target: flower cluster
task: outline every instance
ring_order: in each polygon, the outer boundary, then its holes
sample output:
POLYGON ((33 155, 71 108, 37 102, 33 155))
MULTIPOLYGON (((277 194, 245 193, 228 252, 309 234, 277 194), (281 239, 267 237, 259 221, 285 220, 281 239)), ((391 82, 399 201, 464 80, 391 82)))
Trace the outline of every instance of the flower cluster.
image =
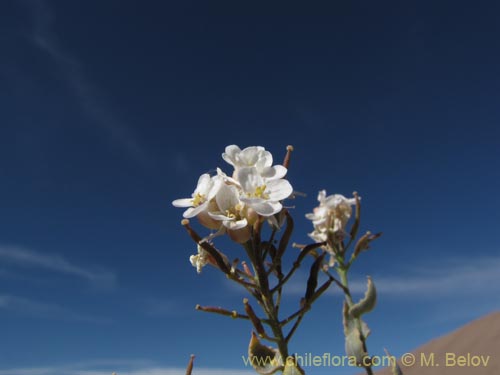
MULTIPOLYGON (((185 208, 182 223, 188 234, 197 246, 197 253, 188 258, 199 274, 205 265, 211 265, 220 271, 230 280, 245 289, 257 303, 262 313, 255 311, 247 297, 243 299, 244 313, 219 307, 195 305, 198 310, 250 321, 253 327, 248 348, 248 359, 257 373, 263 375, 277 373, 301 375, 306 374, 293 356, 289 356, 289 342, 306 314, 310 311, 313 304, 334 284, 345 294, 342 313, 345 339, 345 350, 350 364, 364 367, 368 375, 373 375, 371 359, 366 344, 370 331, 363 316, 373 310, 378 299, 374 281, 368 276, 366 293, 358 302, 353 299, 348 280, 348 273, 358 256, 369 248, 372 241, 380 237, 381 233, 358 235, 361 221, 361 202, 356 192, 351 199, 339 194, 328 195, 324 189, 318 193, 319 205, 305 217, 311 221, 314 229, 309 235, 315 243, 291 245, 301 250, 291 252, 292 262, 284 261, 294 231, 294 221, 290 212, 281 203, 293 193, 292 185, 285 179, 293 147, 289 145, 282 165, 273 165, 272 154, 259 145, 241 149, 235 145, 225 147, 222 159, 234 168, 231 174, 227 174, 217 167, 216 173, 201 175, 191 197, 172 201, 173 206, 185 208), (280 306, 286 293, 285 288, 293 275, 309 259, 311 263, 303 297, 298 301, 299 309, 284 318, 280 306), (224 252, 215 246, 213 238, 226 233, 229 238, 241 245, 245 253, 224 252), (190 224, 190 219, 195 217, 205 227, 211 230, 211 234, 203 238, 190 224), (267 220, 271 225, 272 229, 263 231, 263 224, 267 220), (266 346, 260 339, 272 342, 273 346, 266 346), (330 256, 329 262, 325 258, 326 254, 330 256)), ((192 356, 185 374, 191 374, 193 363, 192 356)), ((401 374, 400 369, 394 364, 393 374, 401 374)))
POLYGON ((242 150, 236 145, 226 146, 221 158, 234 167, 232 175, 228 176, 218 167, 216 175, 203 174, 199 179, 197 186, 190 198, 178 199, 171 202, 174 206, 187 208, 183 214, 184 218, 197 217, 201 224, 210 229, 215 230, 218 235, 226 233, 235 241, 241 243, 247 242, 251 234, 251 227, 260 217, 271 218, 283 208, 281 201, 289 197, 293 191, 291 184, 284 178, 288 170, 282 165, 273 165, 273 155, 263 147, 257 146, 248 147, 242 150))
POLYGON ((313 213, 306 214, 306 218, 312 220, 314 231, 308 235, 317 242, 324 242, 329 240, 336 243, 343 240, 346 233, 345 231, 346 225, 352 214, 352 206, 356 205, 356 199, 352 198, 348 199, 342 195, 338 194, 327 196, 325 190, 321 190, 318 195, 319 206, 313 209, 313 213))

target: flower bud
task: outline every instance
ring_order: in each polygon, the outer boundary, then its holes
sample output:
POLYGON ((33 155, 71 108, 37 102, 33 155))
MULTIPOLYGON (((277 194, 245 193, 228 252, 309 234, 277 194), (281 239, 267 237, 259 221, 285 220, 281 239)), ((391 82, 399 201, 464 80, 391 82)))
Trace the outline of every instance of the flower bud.
POLYGON ((249 303, 247 297, 243 300, 245 311, 246 312, 258 334, 262 337, 266 336, 264 328, 260 320, 256 315, 253 309, 249 303))
POLYGON ((243 228, 234 230, 227 229, 227 233, 230 238, 235 242, 240 243, 244 243, 248 241, 250 239, 251 235, 251 231, 249 227, 248 226, 243 228))
POLYGON ((215 211, 217 210, 217 206, 215 202, 210 202, 207 211, 200 212, 197 216, 197 218, 200 223, 200 224, 209 229, 214 230, 218 230, 221 226, 221 222, 212 218, 208 213, 208 212, 215 211))

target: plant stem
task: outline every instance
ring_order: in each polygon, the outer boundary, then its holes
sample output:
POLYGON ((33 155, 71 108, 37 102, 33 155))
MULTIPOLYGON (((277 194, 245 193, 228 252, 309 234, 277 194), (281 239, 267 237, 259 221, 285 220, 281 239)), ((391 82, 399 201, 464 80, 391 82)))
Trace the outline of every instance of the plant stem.
MULTIPOLYGON (((248 241, 244 246, 251 261, 255 271, 257 286, 256 286, 261 297, 261 301, 258 301, 267 317, 268 318, 266 322, 271 329, 279 350, 282 359, 285 360, 288 356, 288 347, 278 316, 278 310, 273 298, 273 295, 270 289, 268 277, 264 265, 263 254, 262 249, 253 247, 252 241, 248 241)), ((256 246, 260 247, 260 243, 256 246)))
MULTIPOLYGON (((347 274, 348 268, 344 267, 343 261, 337 269, 337 272, 340 278, 340 281, 343 286, 345 296, 345 300, 350 308, 354 304, 352 298, 349 287, 348 282, 347 274)), ((355 318, 356 325, 360 334, 360 339, 363 345, 363 349, 365 353, 368 353, 366 342, 366 338, 363 333, 362 328, 361 322, 360 318, 355 318)), ((373 371, 370 365, 363 365, 365 370, 368 375, 373 375, 373 371)))

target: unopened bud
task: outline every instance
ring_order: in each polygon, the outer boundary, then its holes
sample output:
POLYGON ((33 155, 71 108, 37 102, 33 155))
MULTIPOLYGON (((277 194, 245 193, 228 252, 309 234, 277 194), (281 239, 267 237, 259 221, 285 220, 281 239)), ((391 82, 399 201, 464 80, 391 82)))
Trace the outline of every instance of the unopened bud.
POLYGON ((265 332, 264 328, 260 320, 256 315, 253 309, 250 305, 247 298, 244 298, 243 300, 245 311, 249 317, 257 332, 262 338, 266 335, 265 332))
POLYGON ((374 234, 368 231, 367 233, 360 238, 356 244, 355 249, 353 254, 355 258, 356 257, 362 252, 370 248, 370 242, 380 237, 382 234, 381 232, 374 234))
POLYGON ((288 145, 286 149, 287 151, 283 162, 283 166, 288 169, 289 167, 290 160, 291 154, 294 150, 294 149, 292 145, 288 145))
POLYGON ((252 273, 247 264, 245 261, 241 261, 243 262, 241 263, 244 271, 249 277, 253 278, 253 277, 252 273))

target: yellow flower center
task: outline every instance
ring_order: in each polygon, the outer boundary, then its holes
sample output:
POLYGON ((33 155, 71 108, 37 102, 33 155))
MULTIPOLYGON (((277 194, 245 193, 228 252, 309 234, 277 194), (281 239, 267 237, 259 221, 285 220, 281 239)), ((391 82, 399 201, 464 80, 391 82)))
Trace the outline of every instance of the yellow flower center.
POLYGON ((266 185, 260 185, 262 186, 258 186, 252 194, 248 194, 250 197, 266 199, 269 199, 269 195, 265 193, 266 189, 266 185))
POLYGON ((203 194, 197 193, 196 194, 193 198, 193 207, 196 207, 203 203, 205 203, 204 202, 206 198, 203 194))
POLYGON ((230 210, 226 210, 226 217, 233 219, 237 218, 236 217, 236 214, 234 213, 230 210))

